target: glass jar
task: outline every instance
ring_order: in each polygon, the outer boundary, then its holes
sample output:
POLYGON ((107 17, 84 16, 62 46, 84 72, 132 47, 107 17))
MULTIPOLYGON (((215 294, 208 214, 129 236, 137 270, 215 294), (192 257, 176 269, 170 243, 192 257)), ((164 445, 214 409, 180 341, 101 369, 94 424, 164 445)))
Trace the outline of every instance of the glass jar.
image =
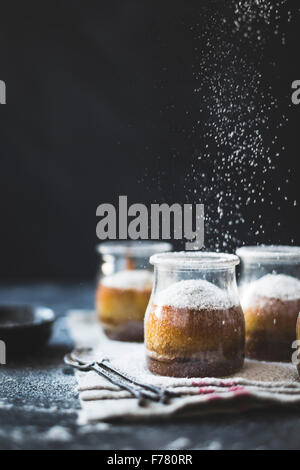
POLYGON ((297 324, 297 330, 296 335, 298 343, 298 349, 297 347, 298 353, 298 359, 297 368, 299 376, 300 376, 300 312, 298 317, 297 324))
POLYGON ((292 344, 295 340, 296 323, 300 308, 300 247, 278 246, 253 246, 238 248, 237 255, 241 258, 240 295, 246 323, 246 355, 250 358, 267 361, 290 361, 292 354, 292 344))
POLYGON ((239 261, 238 256, 226 254, 197 252, 176 252, 154 255, 149 259, 155 268, 154 274, 155 278, 151 297, 145 316, 145 343, 148 367, 151 372, 165 376, 184 377, 220 377, 227 376, 241 369, 244 361, 244 350, 245 332, 244 317, 240 306, 236 281, 235 268, 239 261))
POLYGON ((172 245, 168 243, 137 242, 125 241, 123 242, 105 242, 97 246, 97 250, 102 258, 96 293, 96 308, 99 319, 107 336, 114 340, 127 341, 143 341, 143 323, 145 311, 150 297, 153 281, 153 274, 149 262, 149 257, 155 253, 170 250, 172 249, 172 245))

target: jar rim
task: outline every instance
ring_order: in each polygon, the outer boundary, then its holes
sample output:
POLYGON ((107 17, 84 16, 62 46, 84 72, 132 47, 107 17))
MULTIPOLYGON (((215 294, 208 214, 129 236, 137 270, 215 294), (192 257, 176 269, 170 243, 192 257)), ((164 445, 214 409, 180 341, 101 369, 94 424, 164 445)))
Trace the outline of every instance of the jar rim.
POLYGON ((171 251, 173 247, 171 243, 165 242, 138 241, 125 240, 123 241, 109 241, 101 243, 96 246, 96 250, 99 254, 104 255, 122 255, 136 257, 149 257, 155 253, 160 252, 158 253, 164 252, 171 251))
POLYGON ((262 261, 260 262, 296 263, 300 262, 300 246, 272 245, 258 245, 256 246, 247 246, 241 247, 236 250, 236 254, 241 258, 249 262, 253 261, 256 262, 262 261))
POLYGON ((231 254, 214 252, 192 251, 184 251, 180 252, 176 252, 156 254, 150 257, 150 263, 154 265, 165 266, 181 269, 196 270, 198 269, 203 270, 211 270, 226 269, 232 267, 234 267, 240 263, 238 256, 231 254))

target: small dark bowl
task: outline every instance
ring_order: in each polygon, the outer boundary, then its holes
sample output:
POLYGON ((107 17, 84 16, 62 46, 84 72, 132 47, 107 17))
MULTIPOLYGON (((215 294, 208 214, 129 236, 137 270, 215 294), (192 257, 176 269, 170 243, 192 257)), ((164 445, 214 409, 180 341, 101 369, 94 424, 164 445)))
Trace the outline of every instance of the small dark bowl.
POLYGON ((5 341, 7 357, 15 357, 26 354, 30 354, 39 350, 47 343, 51 335, 53 324, 55 320, 54 312, 50 309, 43 307, 37 307, 17 305, 0 306, 0 340, 5 341))

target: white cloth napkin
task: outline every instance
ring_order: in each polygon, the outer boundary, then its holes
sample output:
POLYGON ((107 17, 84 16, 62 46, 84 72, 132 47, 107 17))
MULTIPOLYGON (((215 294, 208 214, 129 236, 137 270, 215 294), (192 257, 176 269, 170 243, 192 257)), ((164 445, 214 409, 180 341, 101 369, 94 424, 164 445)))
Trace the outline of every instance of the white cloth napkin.
POLYGON ((148 371, 145 364, 145 354, 143 344, 112 341, 105 336, 93 312, 81 311, 71 311, 68 317, 69 328, 76 347, 92 347, 95 358, 108 357, 114 366, 143 383, 157 385, 180 393, 181 397, 172 399, 167 405, 159 403, 150 403, 143 407, 139 406, 136 399, 131 397, 129 393, 112 384, 93 371, 85 372, 76 372, 79 395, 82 407, 82 412, 80 418, 81 423, 118 419, 129 420, 168 418, 175 415, 184 416, 215 412, 241 411, 251 408, 277 404, 300 407, 300 381, 295 365, 283 363, 270 363, 246 360, 243 370, 236 374, 223 379, 211 378, 202 378, 184 379, 164 377, 155 375, 148 371))

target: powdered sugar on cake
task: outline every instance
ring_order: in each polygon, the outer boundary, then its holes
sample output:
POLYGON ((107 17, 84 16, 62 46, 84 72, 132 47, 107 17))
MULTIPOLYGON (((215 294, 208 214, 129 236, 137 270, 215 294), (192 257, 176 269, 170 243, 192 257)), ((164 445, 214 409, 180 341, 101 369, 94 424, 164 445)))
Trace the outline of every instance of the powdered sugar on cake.
POLYGON ((276 275, 274 274, 268 274, 259 279, 248 284, 242 287, 242 305, 244 308, 256 300, 258 296, 266 298, 275 299, 286 301, 300 299, 300 281, 294 277, 281 274, 276 275))
POLYGON ((219 309, 230 308, 232 304, 227 293, 223 290, 208 281, 202 280, 184 280, 173 284, 164 290, 159 292, 154 299, 154 303, 158 306, 169 306, 177 308, 204 309, 219 309))
POLYGON ((147 290, 152 289, 153 279, 153 273, 149 271, 145 270, 125 270, 117 272, 116 274, 104 277, 101 281, 101 284, 105 286, 114 288, 123 289, 147 290))

